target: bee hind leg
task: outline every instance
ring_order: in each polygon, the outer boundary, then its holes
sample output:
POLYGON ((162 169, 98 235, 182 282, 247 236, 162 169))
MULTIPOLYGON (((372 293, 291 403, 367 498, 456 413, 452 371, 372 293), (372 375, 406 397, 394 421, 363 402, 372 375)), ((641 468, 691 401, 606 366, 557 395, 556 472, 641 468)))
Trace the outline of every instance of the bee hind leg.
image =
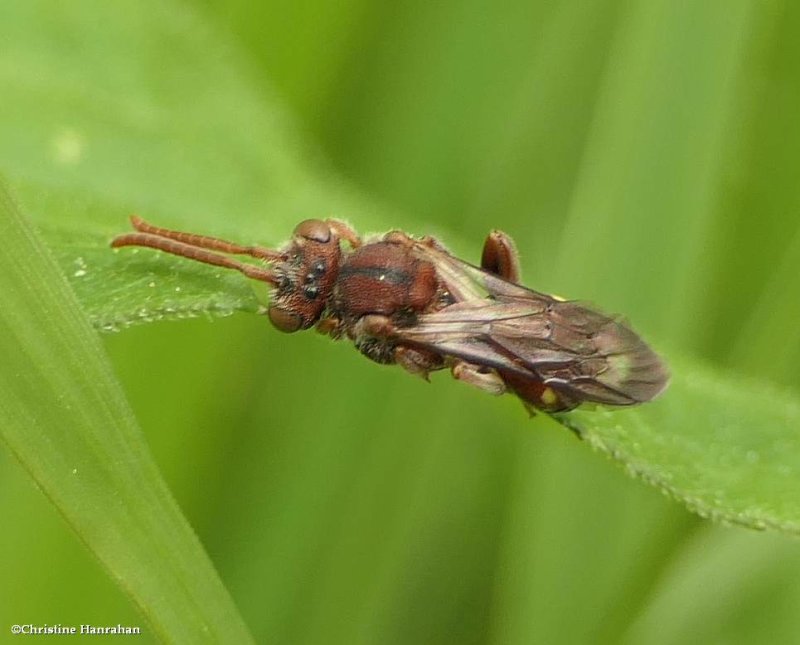
POLYGON ((481 268, 511 282, 519 283, 521 274, 519 256, 516 246, 511 237, 499 230, 492 230, 485 240, 481 260, 481 268))
POLYGON ((489 393, 495 395, 500 395, 506 392, 507 388, 502 378, 493 370, 488 368, 463 361, 457 360, 451 367, 452 376, 457 380, 462 381, 489 393))

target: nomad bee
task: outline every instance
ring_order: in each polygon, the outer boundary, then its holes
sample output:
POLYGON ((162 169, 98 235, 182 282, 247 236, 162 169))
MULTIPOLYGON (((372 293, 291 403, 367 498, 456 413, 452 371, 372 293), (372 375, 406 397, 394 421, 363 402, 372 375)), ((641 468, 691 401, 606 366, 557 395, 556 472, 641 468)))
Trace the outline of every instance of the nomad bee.
POLYGON ((219 239, 155 227, 133 216, 134 232, 114 238, 112 247, 135 246, 149 247, 212 265, 233 269, 274 288, 267 314, 278 331, 293 332, 313 327, 335 339, 350 338, 361 353, 379 364, 398 364, 408 371, 427 379, 430 372, 448 368, 454 377, 496 395, 510 391, 517 395, 530 411, 562 412, 586 402, 625 407, 648 401, 660 394, 669 382, 665 364, 626 324, 575 302, 565 301, 521 286, 519 260, 512 240, 499 230, 491 232, 484 243, 480 269, 450 254, 436 239, 412 236, 398 230, 364 241, 342 221, 309 219, 298 224, 290 241, 276 250, 257 246, 244 246, 219 239), (260 264, 247 263, 223 254, 241 255, 260 260, 260 264))

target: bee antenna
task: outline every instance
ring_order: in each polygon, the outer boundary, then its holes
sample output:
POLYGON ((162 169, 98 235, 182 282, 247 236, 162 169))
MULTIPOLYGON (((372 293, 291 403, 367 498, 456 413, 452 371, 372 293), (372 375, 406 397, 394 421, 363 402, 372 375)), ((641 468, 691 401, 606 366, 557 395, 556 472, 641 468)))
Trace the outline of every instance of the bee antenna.
POLYGON ((243 246, 215 238, 176 231, 153 226, 133 215, 131 221, 137 232, 120 235, 112 240, 111 247, 116 248, 128 246, 135 246, 151 248, 207 264, 239 271, 247 277, 277 286, 277 278, 271 268, 249 264, 212 251, 241 254, 273 262, 283 257, 279 252, 264 248, 243 246))

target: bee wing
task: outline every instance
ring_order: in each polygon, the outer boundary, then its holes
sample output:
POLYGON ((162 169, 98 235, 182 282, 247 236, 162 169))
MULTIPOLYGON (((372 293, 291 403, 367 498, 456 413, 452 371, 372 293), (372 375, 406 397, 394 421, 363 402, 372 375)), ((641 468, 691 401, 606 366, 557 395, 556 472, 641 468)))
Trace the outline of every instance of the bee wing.
POLYGON ((401 341, 473 363, 511 372, 523 377, 536 379, 578 400, 613 405, 630 405, 650 400, 659 394, 667 384, 668 374, 661 360, 634 332, 621 323, 573 302, 556 303, 550 310, 542 311, 538 303, 500 300, 468 301, 454 304, 438 312, 419 316, 417 324, 397 331, 401 341))
POLYGON ((669 377, 663 362, 627 325, 577 302, 563 301, 509 282, 460 260, 444 251, 436 249, 432 257, 447 287, 459 301, 434 313, 419 315, 416 325, 398 330, 399 339, 436 352, 541 381, 568 396, 580 400, 612 405, 630 405, 651 400, 666 387, 669 377))

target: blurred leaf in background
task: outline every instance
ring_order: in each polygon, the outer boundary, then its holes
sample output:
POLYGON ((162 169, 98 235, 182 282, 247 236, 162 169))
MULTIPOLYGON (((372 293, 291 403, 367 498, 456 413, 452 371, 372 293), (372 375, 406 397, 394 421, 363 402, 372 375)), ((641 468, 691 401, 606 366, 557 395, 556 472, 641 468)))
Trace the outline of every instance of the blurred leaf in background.
MULTIPOLYGON (((197 0, 193 3, 30 2, 2 8, 4 43, 0 73, 12 91, 4 101, 0 169, 10 177, 24 209, 75 258, 98 253, 131 211, 187 224, 202 232, 264 231, 256 242, 277 243, 305 216, 339 216, 364 229, 395 226, 458 240, 455 252, 473 259, 488 228, 512 232, 521 249, 526 283, 624 311, 644 334, 745 374, 796 389, 800 206, 796 153, 800 139, 800 8, 784 0, 680 3, 663 0, 505 3, 490 10, 480 3, 256 3, 197 0), (358 196, 353 184, 375 197, 377 205, 358 196)), ((236 316, 211 325, 202 320, 139 327, 106 339, 114 364, 164 474, 258 642, 329 643, 791 642, 800 628, 800 547, 790 539, 712 526, 615 469, 545 417, 529 422, 514 401, 481 396, 443 377, 432 386, 365 363, 351 348, 309 335, 280 336, 254 316, 236 316)), ((25 584, 0 586, 3 622, 83 623, 88 612, 114 623, 137 618, 14 463, 6 459, 2 507, 10 521, 0 543, 1 579, 25 584)), ((227 312, 226 297, 252 298, 240 281, 225 278, 218 292, 207 291, 208 280, 168 283, 173 299, 153 306, 181 309, 184 289, 227 312)), ((175 280, 173 263, 137 258, 147 278, 131 288, 148 295, 153 278, 175 280)), ((116 301, 97 303, 112 320, 116 301)), ((89 263, 86 278, 105 274, 89 263)))

